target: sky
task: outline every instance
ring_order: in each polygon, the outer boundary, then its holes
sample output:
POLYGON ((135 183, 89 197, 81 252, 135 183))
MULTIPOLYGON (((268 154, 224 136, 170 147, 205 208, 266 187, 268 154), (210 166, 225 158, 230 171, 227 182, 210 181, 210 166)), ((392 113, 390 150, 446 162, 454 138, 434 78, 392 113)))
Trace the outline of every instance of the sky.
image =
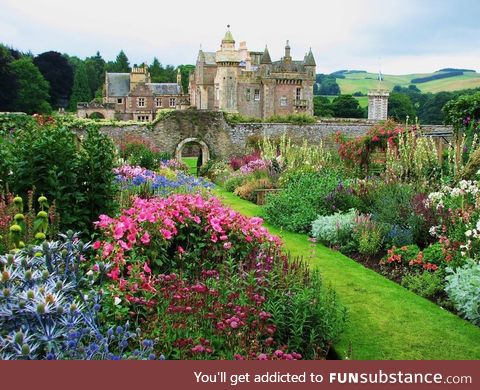
POLYGON ((0 0, 0 42, 22 51, 30 51, 35 54, 53 50, 83 58, 94 55, 98 49, 106 60, 114 60, 119 51, 124 49, 132 64, 152 61, 156 56, 162 64, 194 64, 200 47, 205 51, 217 51, 228 24, 237 43, 246 40, 249 50, 262 51, 267 44, 273 61, 283 56, 286 39, 290 41, 292 58, 301 59, 311 46, 317 65, 317 73, 328 73, 342 69, 353 69, 390 74, 426 73, 447 67, 475 69, 480 72, 480 23, 476 20, 480 14, 480 0, 282 0, 271 1, 251 0, 232 1, 224 0, 143 0, 139 1, 109 0, 0 0))

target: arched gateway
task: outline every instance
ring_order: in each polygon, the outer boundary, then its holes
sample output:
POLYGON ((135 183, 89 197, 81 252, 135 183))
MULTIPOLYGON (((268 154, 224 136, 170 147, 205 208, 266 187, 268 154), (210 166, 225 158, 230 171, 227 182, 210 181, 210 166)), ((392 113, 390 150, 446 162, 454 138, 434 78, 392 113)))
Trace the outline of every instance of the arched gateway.
POLYGON ((197 138, 187 138, 180 142, 177 146, 175 152, 175 157, 177 160, 181 160, 182 156, 183 149, 189 144, 197 144, 200 146, 202 157, 202 164, 205 164, 210 158, 210 153, 208 145, 202 140, 197 138))

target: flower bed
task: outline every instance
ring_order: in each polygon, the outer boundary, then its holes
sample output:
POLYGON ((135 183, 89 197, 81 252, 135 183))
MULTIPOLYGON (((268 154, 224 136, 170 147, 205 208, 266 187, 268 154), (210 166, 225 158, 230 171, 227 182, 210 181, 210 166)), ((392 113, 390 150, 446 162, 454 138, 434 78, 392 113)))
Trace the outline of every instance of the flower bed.
POLYGON ((98 253, 92 272, 103 273, 110 281, 103 287, 110 298, 110 308, 102 312, 107 321, 114 319, 137 319, 138 324, 149 337, 157 339, 161 350, 168 358, 275 359, 322 358, 342 327, 344 315, 333 294, 322 287, 317 274, 312 274, 302 263, 288 261, 280 251, 280 241, 265 230, 261 218, 247 218, 230 209, 224 207, 214 198, 205 198, 200 195, 183 195, 176 194, 167 198, 135 199, 131 208, 124 210, 118 218, 102 216, 97 224, 103 238, 93 244, 98 253))

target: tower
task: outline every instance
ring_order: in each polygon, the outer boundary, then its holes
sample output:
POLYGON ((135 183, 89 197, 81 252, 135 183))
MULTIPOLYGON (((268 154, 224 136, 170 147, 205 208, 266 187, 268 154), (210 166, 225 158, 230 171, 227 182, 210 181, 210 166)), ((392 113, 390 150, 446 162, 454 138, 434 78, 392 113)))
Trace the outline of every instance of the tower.
POLYGON ((239 53, 235 48, 235 41, 230 30, 228 24, 227 31, 221 43, 221 48, 216 52, 215 59, 217 66, 217 70, 214 82, 215 89, 214 98, 214 104, 217 109, 229 112, 237 112, 237 88, 239 69, 239 65, 241 61, 239 53))
POLYGON ((382 83, 383 79, 381 71, 379 71, 378 80, 378 89, 373 89, 368 91, 368 120, 386 120, 388 117, 388 105, 389 91, 384 88, 382 83))
POLYGON ((177 83, 179 86, 182 94, 184 93, 182 83, 182 78, 180 68, 178 68, 177 71, 177 75, 176 77, 177 83))
POLYGON ((151 82, 150 79, 150 75, 146 66, 147 65, 142 65, 144 66, 137 67, 133 67, 130 76, 130 91, 133 91, 138 84, 141 83, 147 83, 151 82))

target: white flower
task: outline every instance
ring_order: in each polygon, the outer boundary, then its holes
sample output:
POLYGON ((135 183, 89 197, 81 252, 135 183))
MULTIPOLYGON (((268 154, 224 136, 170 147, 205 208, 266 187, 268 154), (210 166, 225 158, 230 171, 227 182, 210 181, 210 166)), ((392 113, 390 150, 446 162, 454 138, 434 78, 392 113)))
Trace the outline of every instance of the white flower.
POLYGON ((89 296, 88 295, 84 295, 84 299, 86 302, 89 298, 89 296))
POLYGON ((465 234, 467 237, 471 237, 473 233, 472 232, 471 230, 467 230, 465 233, 465 234))
POLYGON ((93 275, 93 271, 92 270, 88 270, 90 271, 86 272, 87 277, 88 276, 92 276, 93 275))
POLYGON ((437 232, 437 228, 439 227, 436 226, 432 226, 429 230, 430 235, 432 236, 436 236, 437 232))
POLYGON ((476 225, 476 229, 479 230, 480 230, 480 220, 479 220, 476 225))
POLYGON ((119 305, 121 303, 121 299, 119 297, 115 297, 114 300, 114 305, 119 305))

